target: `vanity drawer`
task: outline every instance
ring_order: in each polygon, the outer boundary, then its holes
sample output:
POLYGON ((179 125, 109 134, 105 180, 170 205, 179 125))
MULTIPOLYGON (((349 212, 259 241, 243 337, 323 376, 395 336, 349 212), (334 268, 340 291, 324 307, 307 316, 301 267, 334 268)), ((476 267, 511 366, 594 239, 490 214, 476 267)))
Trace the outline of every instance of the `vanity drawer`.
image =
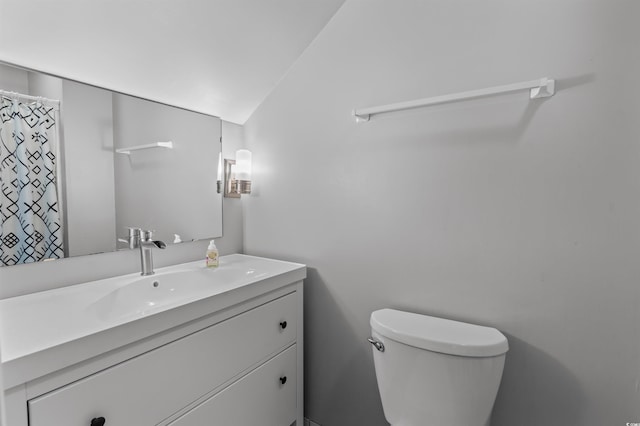
POLYGON ((168 426, 286 426, 292 424, 296 419, 296 344, 193 409, 173 422, 168 426))
POLYGON ((107 426, 137 426, 154 425, 221 385, 261 362, 296 340, 296 294, 292 293, 168 344, 98 373, 29 401, 29 426, 90 426, 92 418, 105 417, 107 426))

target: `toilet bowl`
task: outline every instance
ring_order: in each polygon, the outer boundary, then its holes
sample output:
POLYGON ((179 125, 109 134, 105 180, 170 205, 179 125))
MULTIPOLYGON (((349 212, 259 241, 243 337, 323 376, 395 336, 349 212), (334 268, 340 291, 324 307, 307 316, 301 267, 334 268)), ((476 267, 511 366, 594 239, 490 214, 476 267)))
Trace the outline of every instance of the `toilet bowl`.
POLYGON ((508 343, 506 337, 496 329, 477 325, 390 309, 382 309, 372 313, 370 321, 372 336, 369 340, 372 344, 375 368, 378 386, 386 419, 393 426, 488 426, 492 409, 501 380, 508 343))

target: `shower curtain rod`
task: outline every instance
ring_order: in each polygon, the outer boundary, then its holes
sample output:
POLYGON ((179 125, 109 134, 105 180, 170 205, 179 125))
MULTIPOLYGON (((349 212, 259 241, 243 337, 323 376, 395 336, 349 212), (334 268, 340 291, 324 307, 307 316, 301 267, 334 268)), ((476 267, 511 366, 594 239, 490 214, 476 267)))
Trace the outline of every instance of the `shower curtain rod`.
POLYGON ((530 90, 529 99, 535 99, 553 96, 555 92, 555 80, 546 77, 540 79, 475 90, 444 95, 387 105, 359 109, 353 110, 353 114, 358 122, 368 121, 372 115, 416 108, 471 99, 524 90, 530 90))
POLYGON ((55 106, 60 106, 60 100, 50 99, 44 97, 38 96, 27 95, 16 92, 11 91, 7 91, 0 89, 0 95, 11 99, 16 98, 20 98, 24 100, 31 101, 35 101, 35 102, 39 101, 52 104, 55 106))

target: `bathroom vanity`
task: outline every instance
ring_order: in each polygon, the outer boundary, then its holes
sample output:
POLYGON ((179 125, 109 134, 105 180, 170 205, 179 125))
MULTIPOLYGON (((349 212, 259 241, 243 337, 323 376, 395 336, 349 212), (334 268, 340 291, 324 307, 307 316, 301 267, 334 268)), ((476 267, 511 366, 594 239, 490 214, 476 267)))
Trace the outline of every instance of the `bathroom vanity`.
POLYGON ((0 301, 0 330, 5 393, 9 426, 135 426, 155 425, 192 426, 213 425, 236 426, 253 425, 270 426, 303 425, 303 294, 302 281, 306 276, 305 265, 242 255, 222 256, 219 268, 206 269, 201 261, 157 269, 155 275, 147 277, 134 274, 81 284, 0 301))

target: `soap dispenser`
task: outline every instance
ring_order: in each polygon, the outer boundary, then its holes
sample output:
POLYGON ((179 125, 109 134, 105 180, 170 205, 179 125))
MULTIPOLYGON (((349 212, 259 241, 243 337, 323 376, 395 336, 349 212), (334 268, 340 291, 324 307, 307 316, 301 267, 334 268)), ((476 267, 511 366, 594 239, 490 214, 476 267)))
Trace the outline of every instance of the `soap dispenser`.
POLYGON ((219 265, 219 255, 218 250, 215 245, 215 241, 211 240, 207 249, 206 258, 206 266, 209 267, 218 267, 219 265))

